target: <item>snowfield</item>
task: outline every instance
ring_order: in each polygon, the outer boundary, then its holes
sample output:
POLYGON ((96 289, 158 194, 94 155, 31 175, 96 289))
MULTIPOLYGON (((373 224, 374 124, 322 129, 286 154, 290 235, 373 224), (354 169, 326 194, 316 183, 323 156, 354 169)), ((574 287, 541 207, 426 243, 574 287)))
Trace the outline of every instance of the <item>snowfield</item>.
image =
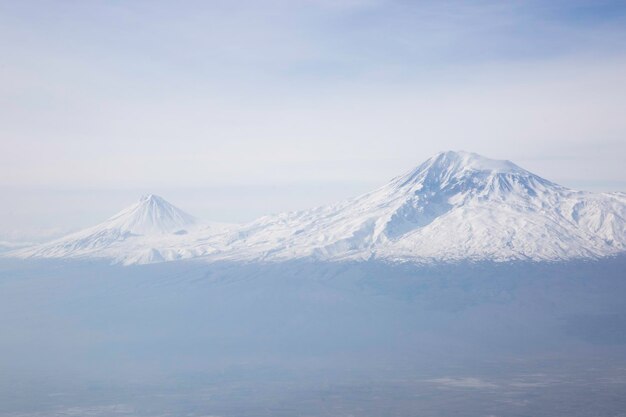
POLYGON ((159 197, 150 195, 101 224, 48 243, 9 252, 5 256, 25 258, 105 258, 117 263, 140 264, 192 258, 214 261, 218 260, 273 261, 307 258, 323 260, 377 260, 423 263, 489 260, 502 262, 515 260, 552 261, 612 256, 626 251, 626 193, 596 193, 571 190, 535 175, 508 161, 492 160, 473 153, 448 151, 435 155, 411 171, 394 179, 384 186, 367 194, 335 204, 304 211, 267 216, 245 225, 225 225, 203 222, 175 207, 159 197))

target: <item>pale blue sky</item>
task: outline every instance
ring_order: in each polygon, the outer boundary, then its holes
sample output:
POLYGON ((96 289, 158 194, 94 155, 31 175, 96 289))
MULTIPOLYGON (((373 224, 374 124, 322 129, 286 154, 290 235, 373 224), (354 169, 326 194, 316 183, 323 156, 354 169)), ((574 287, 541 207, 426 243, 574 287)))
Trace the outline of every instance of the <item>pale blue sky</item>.
POLYGON ((265 212, 302 208, 366 190, 415 165, 439 150, 463 149, 513 161, 549 179, 577 188, 626 190, 626 117, 626 2, 602 1, 398 1, 370 0, 246 1, 24 1, 0 1, 0 186, 5 197, 0 214, 0 239, 25 237, 83 226, 108 216, 143 192, 157 192, 197 215, 227 221, 248 220, 265 212))

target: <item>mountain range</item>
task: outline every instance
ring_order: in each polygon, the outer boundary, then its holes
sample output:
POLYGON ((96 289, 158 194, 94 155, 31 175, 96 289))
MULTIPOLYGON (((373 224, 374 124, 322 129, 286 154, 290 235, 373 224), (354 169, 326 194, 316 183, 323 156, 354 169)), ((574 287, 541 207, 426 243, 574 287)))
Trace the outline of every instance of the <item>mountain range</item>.
POLYGON ((308 258, 333 261, 378 259, 394 262, 430 263, 486 260, 500 262, 520 260, 539 261, 555 261, 582 258, 598 258, 626 252, 626 192, 598 193, 573 190, 548 181, 508 161, 492 160, 473 153, 447 151, 433 156, 414 169, 392 180, 382 187, 369 193, 331 205, 301 211, 265 216, 245 225, 225 225, 200 221, 155 195, 148 195, 103 223, 51 242, 9 252, 7 256, 26 258, 101 258, 124 264, 140 264, 180 259, 268 261, 308 258))

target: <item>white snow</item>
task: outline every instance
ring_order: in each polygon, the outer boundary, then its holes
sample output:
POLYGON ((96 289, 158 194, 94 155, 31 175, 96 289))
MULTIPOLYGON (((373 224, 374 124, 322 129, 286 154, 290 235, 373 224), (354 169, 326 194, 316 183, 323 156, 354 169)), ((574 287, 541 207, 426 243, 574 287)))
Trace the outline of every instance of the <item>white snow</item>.
POLYGON ((153 194, 149 194, 141 197, 140 201, 134 205, 123 210, 108 220, 103 226, 107 229, 113 229, 118 230, 123 233, 129 233, 141 235, 168 234, 183 230, 189 227, 193 227, 198 223, 197 219, 170 204, 162 198, 153 194))
POLYGON ((64 258, 79 258, 84 257, 107 258, 123 264, 144 264, 193 257, 211 252, 207 247, 201 254, 186 248, 188 239, 198 238, 200 242, 203 235, 213 235, 228 226, 215 223, 203 222, 174 206, 159 196, 150 194, 144 196, 136 203, 120 212, 101 224, 69 235, 51 242, 12 252, 8 254, 21 257, 64 258))
POLYGON ((394 179, 386 185, 370 193, 332 205, 304 211, 267 216, 243 226, 198 226, 197 220, 156 196, 149 196, 100 225, 47 244, 11 253, 16 256, 55 257, 91 256, 109 258, 126 264, 156 262, 177 259, 201 257, 207 260, 279 260, 308 257, 329 260, 376 258, 404 262, 451 262, 471 259, 499 261, 524 260, 560 260, 603 257, 626 251, 626 193, 594 193, 570 190, 539 177, 508 161, 498 161, 467 152, 443 152, 432 157, 413 170, 394 179))

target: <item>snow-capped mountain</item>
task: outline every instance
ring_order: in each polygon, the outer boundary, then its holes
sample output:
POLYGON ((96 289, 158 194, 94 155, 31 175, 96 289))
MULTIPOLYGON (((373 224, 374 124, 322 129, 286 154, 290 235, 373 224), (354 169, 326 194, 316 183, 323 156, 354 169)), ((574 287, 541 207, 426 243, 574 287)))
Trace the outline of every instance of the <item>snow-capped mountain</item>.
POLYGON ((185 258, 200 257, 208 261, 224 259, 237 260, 281 260, 310 257, 327 260, 358 259, 379 259, 416 262, 451 262, 465 260, 509 261, 514 260, 564 260, 576 258, 595 258, 626 252, 626 193, 594 193, 570 190, 531 173, 508 161, 496 161, 468 152, 443 152, 432 157, 413 170, 370 193, 329 206, 263 217, 249 224, 235 227, 198 227, 195 219, 156 196, 149 196, 100 225, 47 244, 14 253, 19 256, 58 257, 92 256, 108 258, 125 263, 143 263, 185 258))
POLYGON ((137 203, 123 210, 104 223, 95 227, 99 229, 116 230, 123 234, 144 235, 151 235, 168 234, 180 232, 184 232, 186 228, 194 227, 198 224, 198 220, 194 217, 169 203, 162 198, 153 194, 143 195, 137 203))
POLYGON ((306 211, 265 217, 239 229, 229 245, 231 256, 276 259, 312 256, 320 259, 373 258, 416 262, 472 260, 558 260, 582 257, 601 257, 626 250, 626 193, 595 193, 574 191, 545 180, 508 161, 491 160, 468 152, 445 152, 434 156, 413 170, 393 180, 378 190, 338 204, 306 211))
POLYGON ((205 223, 169 203, 161 197, 150 194, 142 197, 138 202, 123 210, 106 221, 93 227, 85 229, 54 241, 14 252, 15 255, 22 257, 41 257, 45 258, 84 257, 109 258, 125 264, 157 262, 195 256, 196 254, 180 250, 168 250, 173 245, 187 246, 183 243, 186 236, 192 233, 212 233, 221 229, 220 225, 205 223))

